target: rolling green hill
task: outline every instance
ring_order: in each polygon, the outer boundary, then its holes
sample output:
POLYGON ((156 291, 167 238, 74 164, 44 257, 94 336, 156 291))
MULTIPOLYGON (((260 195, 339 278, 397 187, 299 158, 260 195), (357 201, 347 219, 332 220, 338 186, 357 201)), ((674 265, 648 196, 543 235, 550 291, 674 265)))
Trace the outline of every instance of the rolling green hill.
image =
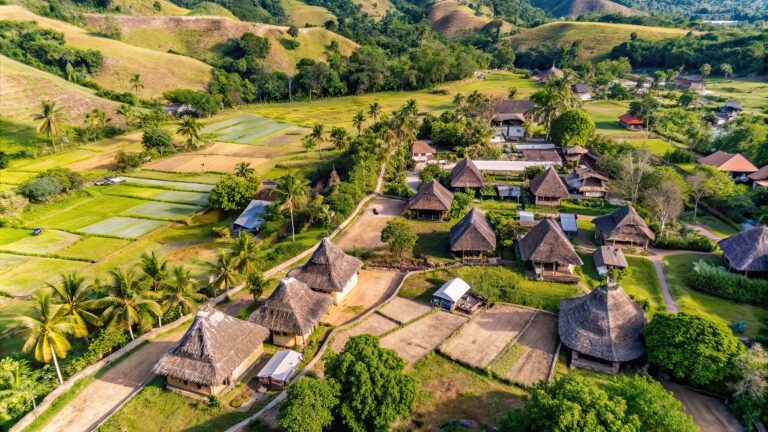
POLYGON ((478 31, 501 26, 501 33, 509 32, 514 26, 502 20, 495 20, 486 13, 476 14, 474 10, 463 4, 453 0, 445 0, 437 3, 431 7, 427 18, 430 23, 432 30, 442 33, 448 36, 455 36, 459 34, 464 30, 474 31, 478 31))
POLYGON ((670 28, 652 27, 624 24, 597 23, 587 22, 554 22, 530 29, 510 37, 512 47, 517 50, 526 50, 545 43, 551 43, 559 45, 581 41, 583 46, 582 57, 592 59, 605 55, 616 45, 629 39, 631 33, 636 32, 641 39, 658 40, 685 35, 688 30, 670 28))
POLYGON ((280 3, 291 23, 298 27, 304 27, 306 23, 315 26, 323 26, 325 22, 331 20, 335 21, 336 19, 334 15, 324 7, 308 5, 298 0, 280 0, 280 3))

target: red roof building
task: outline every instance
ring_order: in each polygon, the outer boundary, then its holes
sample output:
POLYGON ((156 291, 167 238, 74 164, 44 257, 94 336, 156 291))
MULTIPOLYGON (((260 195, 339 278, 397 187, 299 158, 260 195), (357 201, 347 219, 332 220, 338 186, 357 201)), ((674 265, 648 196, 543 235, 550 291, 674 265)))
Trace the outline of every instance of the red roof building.
POLYGON ((645 122, 641 120, 636 118, 630 113, 626 113, 618 118, 619 125, 629 130, 642 130, 645 124, 645 122))
POLYGON ((720 150, 699 160, 700 164, 711 166, 728 173, 730 178, 736 181, 747 181, 750 174, 759 170, 754 164, 745 157, 739 153, 732 154, 720 150))

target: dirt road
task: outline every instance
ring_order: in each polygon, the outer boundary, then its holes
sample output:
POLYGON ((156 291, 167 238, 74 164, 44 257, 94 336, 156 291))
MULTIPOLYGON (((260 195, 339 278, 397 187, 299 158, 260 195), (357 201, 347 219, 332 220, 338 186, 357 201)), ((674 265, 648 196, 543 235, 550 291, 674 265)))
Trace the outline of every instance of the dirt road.
POLYGON ((663 386, 668 390, 673 392, 676 398, 682 402, 686 409, 686 413, 693 417, 695 423, 701 428, 701 432, 739 432, 743 430, 743 427, 737 419, 730 413, 725 405, 720 400, 697 393, 687 389, 677 384, 667 382, 663 382, 663 386))
POLYGON ((355 248, 372 249, 384 248, 386 244, 380 241, 381 232, 389 220, 401 214, 405 205, 405 201, 382 197, 378 197, 373 200, 370 203, 344 232, 339 235, 334 241, 337 246, 344 250, 350 250, 355 248), (377 209, 379 215, 373 214, 373 209, 377 209))

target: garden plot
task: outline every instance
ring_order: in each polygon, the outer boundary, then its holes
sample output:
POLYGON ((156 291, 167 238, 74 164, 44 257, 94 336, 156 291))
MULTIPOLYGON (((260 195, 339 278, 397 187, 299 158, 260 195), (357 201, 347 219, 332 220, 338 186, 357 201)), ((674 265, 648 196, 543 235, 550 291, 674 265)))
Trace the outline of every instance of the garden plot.
POLYGON ((201 130, 201 134, 206 134, 216 132, 231 126, 247 121, 258 118, 262 117, 250 114, 245 114, 240 116, 234 117, 220 122, 214 123, 205 127, 201 130))
POLYGON ((370 334, 374 336, 379 336, 397 327, 399 324, 377 313, 373 313, 367 318, 355 326, 340 332, 335 336, 331 343, 331 349, 336 352, 341 352, 350 338, 354 336, 365 334, 370 334))
POLYGON ((244 115, 221 122, 213 124, 203 129, 203 134, 205 134, 207 139, 214 141, 218 141, 249 145, 258 144, 264 139, 283 132, 292 127, 291 125, 255 115, 244 115))
POLYGON ((388 271, 364 269, 359 272, 359 278, 357 287, 344 297, 340 304, 331 306, 320 321, 325 324, 336 326, 349 322, 359 316, 364 312, 384 302, 393 294, 402 277, 401 273, 393 271, 388 271))
POLYGON ((0 290, 8 292, 14 295, 29 295, 35 290, 44 286, 46 282, 56 282, 62 273, 68 273, 77 271, 89 264, 87 262, 7 254, 0 253, 0 290))
POLYGON ((418 302, 400 297, 396 297, 377 311, 383 316, 401 324, 409 322, 431 311, 432 307, 418 302))
POLYGON ((382 338, 381 347, 393 349, 405 360, 406 364, 411 365, 439 346, 444 340, 452 334, 467 321, 466 317, 442 311, 436 311, 382 338))
POLYGON ((148 186, 140 186, 124 184, 110 187, 105 190, 105 194, 112 195, 133 197, 142 199, 182 203, 186 204, 207 205, 209 194, 204 192, 196 192, 169 190, 163 190, 156 187, 148 186))
POLYGON ((132 215, 143 216, 160 219, 171 220, 183 219, 194 213, 202 210, 202 207, 193 205, 159 202, 153 201, 142 204, 123 211, 122 214, 127 215, 132 215))
POLYGON ((166 191, 155 194, 150 197, 159 200, 177 202, 206 206, 209 200, 209 194, 205 193, 195 192, 169 191, 166 191))
POLYGON ((559 341, 558 330, 558 320, 556 316, 545 313, 538 313, 528 328, 517 341, 497 362, 493 367, 494 372, 506 379, 523 385, 530 386, 548 379, 559 341))
POLYGON ((172 188, 177 189, 202 192, 209 192, 213 189, 214 185, 201 183, 181 182, 132 177, 123 177, 126 181, 131 183, 172 188))
POLYGON ((26 225, 35 227, 52 228, 80 231, 82 227, 87 227, 117 215, 127 210, 139 206, 147 201, 138 199, 108 195, 101 195, 94 198, 85 200, 73 206, 57 212, 48 213, 45 217, 29 221, 26 225))
POLYGON ((31 234, 31 230, 27 229, 11 228, 0 228, 0 247, 10 244, 27 237, 31 234))
POLYGON ((532 318, 536 315, 536 311, 507 304, 496 304, 491 308, 481 312, 473 317, 467 325, 462 328, 460 332, 448 340, 441 346, 440 351, 455 360, 476 368, 486 368, 494 358, 500 354, 510 341, 514 339, 532 318))
POLYGON ((22 253, 45 254, 55 253, 70 245, 80 239, 80 236, 63 231, 51 230, 44 230, 40 235, 34 236, 28 231, 25 237, 8 244, 0 246, 0 250, 22 253))
POLYGON ((116 236, 126 238, 137 238, 164 225, 165 222, 154 220, 131 218, 133 217, 113 217, 78 230, 82 232, 98 235, 116 236))
POLYGON ((90 236, 85 236, 58 252, 59 255, 69 258, 85 259, 92 260, 98 260, 115 251, 130 244, 132 240, 90 236))

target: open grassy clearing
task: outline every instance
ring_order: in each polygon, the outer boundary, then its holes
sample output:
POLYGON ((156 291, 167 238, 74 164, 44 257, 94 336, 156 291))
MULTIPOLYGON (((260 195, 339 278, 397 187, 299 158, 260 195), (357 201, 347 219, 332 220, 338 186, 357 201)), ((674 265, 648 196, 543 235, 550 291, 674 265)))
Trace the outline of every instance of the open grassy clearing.
POLYGON ((329 11, 323 7, 309 5, 298 0, 280 0, 280 4, 286 12, 289 21, 298 27, 303 27, 307 24, 314 26, 323 26, 328 20, 336 21, 336 17, 329 11))
MULTIPOLYGON (((659 281, 652 262, 644 258, 636 257, 626 257, 629 266, 619 283, 626 293, 639 302, 647 301, 650 309, 646 310, 646 314, 651 315, 656 312, 661 312, 666 310, 662 295, 659 281)), ((603 283, 596 270, 592 254, 583 253, 579 253, 584 265, 580 267, 579 273, 584 284, 589 288, 595 288, 603 283)))
POLYGON ((16 255, 5 253, 0 253, 0 290, 8 292, 14 295, 23 295, 30 294, 33 290, 43 287, 46 282, 55 282, 61 274, 80 270, 88 264, 87 262, 48 258, 16 255))
POLYGON ((670 151, 677 147, 660 139, 640 139, 636 140, 627 140, 628 143, 634 147, 640 149, 644 149, 656 156, 661 157, 668 151, 670 151))
POLYGON ((373 17, 377 21, 378 21, 385 16, 387 11, 393 7, 393 6, 390 0, 354 0, 354 3, 363 5, 362 11, 367 13, 373 17))
POLYGON ((33 172, 17 172, 2 170, 4 171, 0 171, 0 182, 13 185, 20 185, 34 177, 37 174, 33 172))
MULTIPOLYGON (((719 78, 709 78, 706 83, 708 89, 718 96, 736 100, 740 102, 746 113, 751 114, 756 114, 764 111, 767 105, 766 100, 768 100, 768 81, 755 78, 727 79, 719 78)), ((723 105, 718 103, 717 106, 723 105)))
POLYGON ((758 306, 738 303, 703 293, 689 288, 686 282, 688 274, 691 270, 693 263, 698 260, 702 260, 717 264, 721 263, 720 257, 715 255, 688 254, 666 256, 663 261, 665 274, 673 297, 682 311, 701 315, 727 325, 732 322, 744 320, 746 324, 745 337, 754 337, 764 333, 766 319, 768 319, 768 310, 758 306))
MULTIPOLYGON (((455 36, 460 34, 465 31, 479 31, 483 30, 494 20, 492 16, 482 14, 478 16, 475 11, 469 7, 452 0, 446 0, 435 3, 430 9, 427 18, 433 31, 439 32, 449 36, 455 36)), ((514 28, 512 24, 502 21, 500 32, 505 34, 514 28)))
POLYGON ((139 15, 166 15, 170 16, 179 15, 187 15, 190 11, 167 0, 115 0, 114 5, 120 7, 124 13, 139 15), (155 7, 154 4, 159 4, 159 9, 155 7))
MULTIPOLYGON (((16 121, 10 121, 4 113, 0 118, 0 146, 5 152, 15 152, 34 149, 36 142, 36 135, 35 126, 27 121, 30 119, 20 119, 16 121)), ((4 82, 4 75, 0 77, 0 82, 4 82)), ((1 182, 3 177, 0 177, 1 182)))
MULTIPOLYGON (((713 233, 721 237, 725 238, 740 232, 740 230, 710 213, 706 209, 699 207, 697 214, 696 225, 701 225, 713 233)), ((691 211, 684 213, 681 219, 687 223, 693 223, 693 215, 691 211)))
POLYGON ((147 97, 161 94, 164 91, 181 87, 197 89, 204 89, 210 76, 211 67, 195 59, 138 47, 119 41, 98 36, 79 27, 56 20, 36 15, 20 6, 12 5, 0 6, 0 18, 16 21, 36 21, 40 27, 62 32, 65 36, 67 45, 78 48, 99 50, 104 56, 103 66, 93 77, 100 85, 115 91, 130 91, 130 77, 137 73, 142 76, 145 87, 139 93, 139 97, 147 97))
MULTIPOLYGON (((628 134, 632 133, 618 125, 618 117, 626 113, 629 106, 629 101, 595 101, 583 104, 583 110, 588 113, 595 123, 596 127, 596 132, 607 135, 624 134, 628 134)), ((632 135, 636 135, 639 140, 648 135, 641 132, 636 132, 632 135)))
POLYGON ((418 238, 413 250, 414 255, 418 257, 427 257, 438 261, 442 261, 451 259, 450 248, 450 227, 456 223, 455 221, 443 222, 439 222, 415 220, 409 220, 409 223, 417 234, 418 238))

